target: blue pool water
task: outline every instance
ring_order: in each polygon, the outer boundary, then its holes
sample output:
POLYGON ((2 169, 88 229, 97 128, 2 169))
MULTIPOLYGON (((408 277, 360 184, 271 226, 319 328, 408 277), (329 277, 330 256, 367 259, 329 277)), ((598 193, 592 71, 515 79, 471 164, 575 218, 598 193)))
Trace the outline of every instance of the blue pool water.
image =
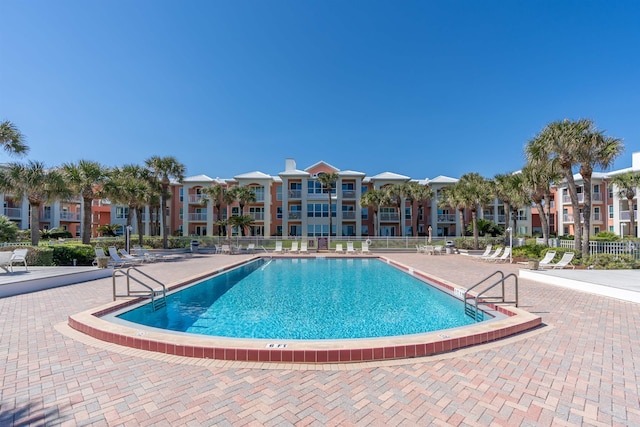
POLYGON ((120 315, 121 319, 157 328, 207 335, 243 338, 287 339, 324 339, 367 338, 421 333, 467 325, 475 322, 464 314, 462 302, 377 259, 276 259, 256 261, 212 278, 168 296, 167 307, 154 312, 148 304, 120 315))

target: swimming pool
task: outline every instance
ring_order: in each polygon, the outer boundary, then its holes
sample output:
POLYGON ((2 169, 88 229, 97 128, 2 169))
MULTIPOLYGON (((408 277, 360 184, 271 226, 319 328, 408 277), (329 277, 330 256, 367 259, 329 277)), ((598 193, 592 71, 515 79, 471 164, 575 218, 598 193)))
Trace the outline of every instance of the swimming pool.
POLYGON ((331 258, 327 259, 295 258, 293 259, 257 260, 220 275, 215 276, 168 296, 166 306, 156 311, 148 304, 118 315, 120 319, 156 328, 220 337, 301 340, 375 338, 424 333, 468 325, 475 322, 465 315, 462 302, 414 277, 377 259, 331 258))

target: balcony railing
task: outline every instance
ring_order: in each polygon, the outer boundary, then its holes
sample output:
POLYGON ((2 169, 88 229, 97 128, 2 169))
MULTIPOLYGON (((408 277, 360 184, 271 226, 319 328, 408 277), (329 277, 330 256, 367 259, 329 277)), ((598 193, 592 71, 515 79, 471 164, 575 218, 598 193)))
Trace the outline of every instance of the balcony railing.
POLYGON ((204 213, 189 213, 188 216, 188 220, 191 221, 206 222, 207 218, 207 214, 206 212, 204 213))
POLYGON ((253 218, 254 221, 263 221, 264 219, 264 212, 249 212, 247 215, 253 218))
MULTIPOLYGON (((628 210, 624 211, 620 211, 619 219, 622 221, 630 221, 630 211, 628 210)), ((637 221, 638 219, 638 211, 636 210, 634 210, 634 221, 637 221)))
POLYGON ((504 223, 506 218, 507 217, 503 214, 496 215, 492 214, 484 214, 483 217, 486 220, 498 223, 504 223))
POLYGON ((451 223, 455 222, 455 214, 439 214, 437 218, 437 221, 440 222, 451 222, 451 223))
POLYGON ((61 212, 60 215, 60 220, 69 221, 80 221, 80 213, 65 212, 61 212))
POLYGON ((206 198, 202 195, 189 195, 189 197, 188 199, 190 204, 201 204, 203 200, 206 198))
POLYGON ((343 211, 342 214, 342 218, 345 220, 355 220, 356 216, 356 212, 354 211, 343 211))
POLYGON ((300 220, 302 217, 302 212, 300 211, 292 211, 288 212, 288 219, 291 220, 300 220))
POLYGON ((289 190, 288 193, 288 198, 291 199, 300 199, 302 196, 302 190, 289 190))
MULTIPOLYGON (((598 202, 602 201, 602 194, 600 193, 592 193, 591 198, 592 196, 592 201, 594 201, 598 202)), ((566 204, 570 204, 571 200, 569 195, 564 195, 563 198, 563 203, 566 204)), ((579 204, 584 202, 584 193, 577 193, 578 199, 579 204)))
POLYGON ((356 197, 356 191, 354 190, 344 190, 343 189, 342 194, 343 199, 355 199, 356 197))
POLYGON ((399 219, 399 215, 396 213, 381 213, 380 216, 380 221, 398 221, 399 219))
POLYGON ((4 208, 4 215, 10 218, 21 218, 21 214, 22 210, 21 208, 4 208))

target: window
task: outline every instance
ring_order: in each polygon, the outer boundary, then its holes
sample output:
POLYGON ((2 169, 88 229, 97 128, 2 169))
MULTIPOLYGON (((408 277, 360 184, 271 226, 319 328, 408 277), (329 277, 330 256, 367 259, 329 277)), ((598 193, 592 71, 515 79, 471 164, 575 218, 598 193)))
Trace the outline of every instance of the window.
POLYGON ((363 185, 362 187, 361 185, 361 193, 364 194, 368 191, 368 187, 363 185))
POLYGON ((412 216, 412 208, 410 207, 405 207, 405 220, 411 220, 412 216))
MULTIPOLYGON (((325 193, 321 182, 316 180, 309 180, 308 183, 308 194, 321 194, 325 193)), ((332 195, 336 193, 336 189, 334 185, 331 191, 332 195)))
MULTIPOLYGON (((328 218, 329 212, 329 205, 326 203, 311 203, 307 205, 307 217, 324 217, 328 218)), ((336 205, 332 203, 332 217, 336 217, 336 205)))
POLYGON ((368 225, 363 225, 361 231, 362 236, 368 236, 369 234, 369 232, 368 225))
POLYGON ((600 232, 600 228, 598 227, 594 227, 594 234, 596 234, 596 235, 600 232))
POLYGON ((182 202, 183 202, 184 198, 183 193, 184 195, 184 189, 182 186, 179 190, 179 201, 182 202))
POLYGON ((264 187, 262 186, 251 186, 250 189, 254 192, 255 196, 257 202, 261 202, 264 201, 264 187))
POLYGON ((276 199, 277 201, 281 201, 282 199, 282 186, 280 185, 276 187, 276 199))
POLYGON ((613 205, 609 205, 608 207, 609 213, 609 219, 613 219, 614 217, 614 207, 613 205))
POLYGON ((362 208, 361 213, 361 219, 364 220, 368 220, 368 216, 369 208, 362 208))
POLYGON ((594 207, 594 211, 593 218, 594 221, 599 221, 601 220, 600 213, 600 207, 594 207))
POLYGON ((116 206, 116 211, 115 215, 116 219, 124 219, 128 218, 129 214, 129 207, 118 206, 117 208, 116 206))
POLYGON ((608 189, 608 195, 610 199, 613 199, 613 186, 610 185, 608 189))
POLYGON ((342 228, 342 235, 345 236, 355 236, 355 226, 351 225, 343 225, 342 228))
POLYGON ((232 207, 232 216, 239 216, 240 214, 239 207, 232 207))
POLYGON ((276 215, 277 219, 282 219, 283 215, 283 211, 281 206, 278 206, 276 209, 276 215))
POLYGON ((180 207, 179 212, 179 219, 181 219, 182 221, 183 217, 183 207, 180 207))

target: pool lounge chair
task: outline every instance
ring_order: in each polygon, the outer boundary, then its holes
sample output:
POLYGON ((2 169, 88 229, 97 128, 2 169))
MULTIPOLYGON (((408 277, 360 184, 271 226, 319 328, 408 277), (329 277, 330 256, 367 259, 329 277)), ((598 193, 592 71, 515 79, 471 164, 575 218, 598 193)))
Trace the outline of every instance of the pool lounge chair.
POLYGON ((9 273, 9 267, 11 267, 11 260, 13 256, 13 252, 6 251, 2 251, 1 253, 0 251, 0 268, 4 270, 5 272, 9 273))
POLYGON ((511 252, 511 248, 507 246, 501 256, 493 258, 487 259, 487 261, 494 262, 507 262, 510 258, 511 252))
POLYGON ((559 262, 553 264, 549 264, 545 267, 547 268, 556 269, 564 269, 565 267, 573 269, 575 269, 575 266, 571 265, 570 263, 573 259, 575 255, 573 252, 565 252, 559 262))
POLYGON ((361 253, 370 253, 369 248, 369 244, 366 242, 362 242, 361 247, 361 253))
POLYGON ((336 244, 335 248, 335 252, 338 253, 344 253, 343 245, 341 244, 336 244))
POLYGON ((485 249, 484 253, 478 256, 480 257, 488 257, 491 252, 492 246, 490 243, 485 249))
POLYGON ((109 254, 113 262, 113 266, 116 267, 123 267, 137 263, 123 258, 119 256, 118 252, 116 247, 112 246, 108 248, 109 254))
POLYGON ((129 254, 127 250, 123 249, 119 250, 121 256, 123 259, 131 261, 133 263, 142 263, 146 261, 146 257, 140 256, 136 256, 129 254))
POLYGON ((437 246, 434 246, 433 254, 436 255, 442 255, 446 252, 443 251, 443 246, 439 245, 435 245, 437 246))
POLYGON ((498 258, 501 254, 503 249, 502 247, 498 247, 492 254, 485 256, 481 256, 480 259, 483 260, 490 260, 498 258))
POLYGON ((25 270, 28 271, 28 268, 26 258, 28 253, 28 249, 15 249, 12 254, 12 256, 10 262, 11 271, 13 271, 13 267, 14 263, 23 263, 25 267, 25 270))
POLYGON ((295 241, 294 242, 293 241, 290 249, 289 252, 296 253, 298 252, 298 243, 299 242, 295 241))
POLYGON ((552 262, 555 257, 556 253, 556 251, 548 251, 545 255, 542 260, 539 261, 539 268, 548 268, 548 267, 552 262))
POLYGON ((274 253, 283 253, 282 241, 277 241, 276 240, 275 245, 274 253))
POLYGON ((355 253, 354 244, 353 242, 347 242, 347 248, 346 252, 349 253, 355 253))
POLYGON ((255 251, 255 244, 251 243, 250 245, 249 243, 246 249, 246 253, 254 253, 255 251))
POLYGON ((305 240, 304 242, 301 242, 301 247, 299 253, 303 254, 301 253, 307 254, 308 252, 308 244, 305 240))

